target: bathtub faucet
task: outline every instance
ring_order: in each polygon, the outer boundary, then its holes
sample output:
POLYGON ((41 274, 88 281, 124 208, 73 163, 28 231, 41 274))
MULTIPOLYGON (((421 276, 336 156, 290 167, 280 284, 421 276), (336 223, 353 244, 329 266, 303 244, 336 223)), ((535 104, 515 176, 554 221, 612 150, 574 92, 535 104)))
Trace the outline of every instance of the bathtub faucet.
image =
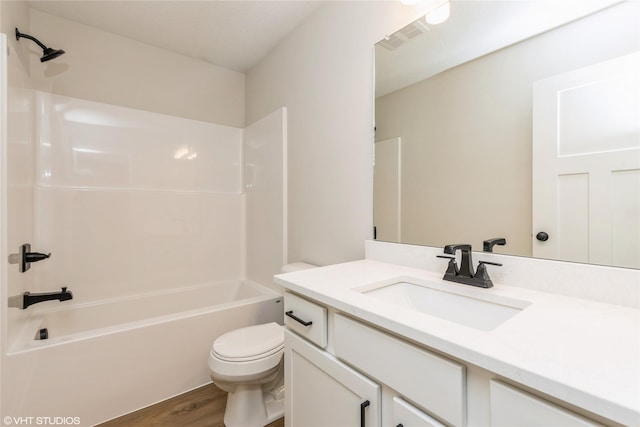
POLYGON ((21 309, 25 309, 31 305, 46 301, 54 300, 65 301, 73 299, 73 295, 71 291, 67 291, 67 287, 62 287, 61 292, 41 293, 34 293, 26 292, 20 295, 14 296, 9 298, 9 307, 13 307, 21 309))

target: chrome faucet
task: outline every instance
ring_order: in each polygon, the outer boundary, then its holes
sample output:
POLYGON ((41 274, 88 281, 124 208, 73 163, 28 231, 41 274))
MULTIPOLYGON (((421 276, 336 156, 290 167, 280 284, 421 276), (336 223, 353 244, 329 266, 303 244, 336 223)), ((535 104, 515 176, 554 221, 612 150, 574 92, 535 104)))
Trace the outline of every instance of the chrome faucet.
POLYGON ((446 271, 443 277, 443 280, 485 288, 491 288, 493 284, 486 269, 486 265, 493 265, 500 266, 503 264, 484 261, 480 261, 477 269, 474 273, 472 258, 472 248, 470 244, 453 244, 444 246, 444 253, 451 256, 446 256, 438 255, 438 257, 449 259, 449 263, 446 271), (458 268, 455 255, 457 250, 461 251, 461 264, 458 268))
POLYGON ((36 293, 24 292, 23 294, 14 296, 8 298, 8 306, 21 309, 25 309, 31 305, 46 301, 54 300, 65 301, 73 299, 73 295, 72 292, 68 291, 66 287, 62 287, 61 292, 41 293, 36 293))

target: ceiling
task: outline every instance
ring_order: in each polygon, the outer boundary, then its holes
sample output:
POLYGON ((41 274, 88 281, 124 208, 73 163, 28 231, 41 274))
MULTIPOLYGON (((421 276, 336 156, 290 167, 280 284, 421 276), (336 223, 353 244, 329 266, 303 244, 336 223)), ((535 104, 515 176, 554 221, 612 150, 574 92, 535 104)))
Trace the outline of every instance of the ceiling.
POLYGON ((188 0, 158 1, 154 0, 136 1, 104 0, 64 1, 45 0, 41 1, 29 1, 29 5, 33 8, 56 16, 168 50, 240 72, 246 72, 256 64, 286 36, 314 12, 323 2, 318 0, 256 1, 235 0, 230 1, 216 0, 194 1, 188 0))

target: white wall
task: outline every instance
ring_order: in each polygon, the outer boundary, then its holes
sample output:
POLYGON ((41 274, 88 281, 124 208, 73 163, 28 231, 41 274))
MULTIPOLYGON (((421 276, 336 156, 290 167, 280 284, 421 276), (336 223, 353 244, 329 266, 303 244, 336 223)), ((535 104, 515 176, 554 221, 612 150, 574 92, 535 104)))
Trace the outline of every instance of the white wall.
MULTIPOLYGON (((0 122, 5 123, 7 116, 7 78, 6 74, 8 57, 7 56, 8 49, 7 38, 6 34, 0 33, 0 122)), ((4 128, 0 126, 0 169, 5 170, 6 166, 6 148, 6 132, 4 128)), ((5 301, 7 298, 6 286, 7 276, 5 269, 0 269, 0 300, 5 301)), ((6 324, 6 315, 0 318, 0 349, 5 348, 7 331, 6 324)), ((6 180, 4 176, 0 175, 0 206, 6 206, 6 180)), ((4 259, 8 256, 5 239, 0 234, 0 258, 4 259)), ((0 229, 6 229, 6 211, 0 207, 0 229)), ((2 370, 0 368, 0 384, 1 386, 3 375, 2 370)), ((0 386, 0 402, 2 401, 2 387, 0 386)), ((0 353, 0 364, 3 357, 0 353)), ((0 403, 0 414, 2 413, 1 407, 0 403)))
POLYGON ((20 48, 18 39, 16 40, 14 32, 15 28, 29 28, 30 24, 30 10, 26 2, 18 1, 2 1, 0 4, 0 31, 7 34, 9 49, 9 67, 12 72, 9 73, 9 85, 23 87, 27 86, 31 88, 31 83, 28 79, 29 67, 29 56, 27 51, 20 48))
POLYGON ((258 65, 247 74, 247 121, 252 122, 281 106, 286 106, 288 111, 288 219, 288 236, 289 261, 303 261, 323 265, 356 259, 364 257, 363 241, 372 236, 373 76, 373 45, 387 34, 391 34, 417 17, 418 11, 395 2, 328 2, 292 33, 258 65))
POLYGON ((38 90, 197 120, 237 127, 244 127, 244 88, 245 78, 244 74, 190 58, 70 21, 31 8, 29 32, 50 46, 67 51, 63 56, 43 64, 39 62, 42 50, 28 40, 20 40, 21 49, 30 51, 31 75, 38 90))

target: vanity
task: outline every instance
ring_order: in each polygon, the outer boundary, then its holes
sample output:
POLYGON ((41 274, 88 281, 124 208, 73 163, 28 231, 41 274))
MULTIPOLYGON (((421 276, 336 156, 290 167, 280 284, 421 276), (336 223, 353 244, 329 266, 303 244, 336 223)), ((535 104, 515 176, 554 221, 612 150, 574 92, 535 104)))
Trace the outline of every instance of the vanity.
MULTIPOLYGON (((287 394, 285 420, 288 426, 513 426, 524 425, 557 426, 640 426, 640 313, 637 307, 615 303, 602 303, 588 292, 594 286, 585 282, 584 291, 554 283, 558 291, 539 288, 518 276, 541 268, 552 269, 559 281, 576 266, 570 263, 481 254, 476 259, 500 260, 508 271, 492 271, 495 287, 483 289, 441 280, 447 262, 437 259, 438 249, 368 241, 366 259, 275 276, 275 282, 285 288, 285 373, 287 394)), ((593 278, 603 277, 637 286, 638 271, 591 266, 593 278)), ((627 298, 638 298, 633 292, 627 298)))

